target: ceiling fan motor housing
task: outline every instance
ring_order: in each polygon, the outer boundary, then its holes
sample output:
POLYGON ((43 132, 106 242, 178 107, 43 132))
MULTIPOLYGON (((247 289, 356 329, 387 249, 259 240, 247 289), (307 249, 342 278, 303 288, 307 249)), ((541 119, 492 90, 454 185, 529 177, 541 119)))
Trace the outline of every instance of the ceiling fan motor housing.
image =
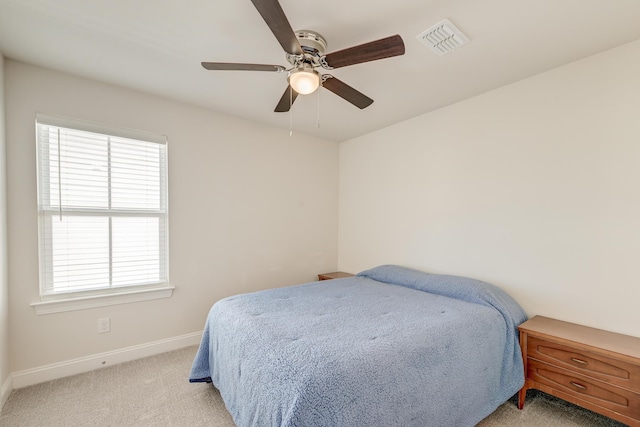
POLYGON ((314 67, 319 67, 321 57, 323 57, 327 47, 327 43, 323 36, 316 32, 311 30, 300 30, 295 32, 295 35, 299 42, 303 52, 303 55, 295 55, 290 53, 286 53, 287 60, 295 67, 297 67, 304 63, 310 64, 314 67))
POLYGON ((295 34, 299 41, 304 51, 312 54, 316 54, 316 51, 319 56, 324 55, 327 45, 325 38, 317 32, 309 30, 300 30, 295 32, 295 34))

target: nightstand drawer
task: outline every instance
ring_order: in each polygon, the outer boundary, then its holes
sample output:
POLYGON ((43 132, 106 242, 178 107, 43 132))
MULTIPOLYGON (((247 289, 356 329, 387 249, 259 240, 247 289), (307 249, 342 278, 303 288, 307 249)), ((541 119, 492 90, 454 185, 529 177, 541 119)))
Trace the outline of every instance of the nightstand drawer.
POLYGON ((640 366, 636 366, 605 356, 581 350, 564 345, 531 336, 527 343, 527 357, 535 358, 573 371, 600 380, 623 387, 634 392, 640 393, 640 366))
POLYGON ((527 377, 537 382, 562 392, 568 393, 586 401, 636 419, 640 418, 640 394, 589 378, 589 377, 530 358, 527 365, 527 377))

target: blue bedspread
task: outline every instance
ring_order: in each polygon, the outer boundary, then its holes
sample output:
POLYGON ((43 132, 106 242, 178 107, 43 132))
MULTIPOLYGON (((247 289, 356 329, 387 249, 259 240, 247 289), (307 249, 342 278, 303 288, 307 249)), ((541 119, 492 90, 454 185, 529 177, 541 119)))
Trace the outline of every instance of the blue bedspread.
POLYGON ((317 282, 229 297, 214 304, 208 316, 201 344, 193 364, 190 378, 192 382, 213 381, 238 427, 288 426, 306 427, 371 426, 474 426, 520 389, 524 382, 523 367, 517 337, 517 327, 527 317, 515 301, 497 287, 474 279, 425 273, 397 266, 382 266, 361 273, 353 278, 317 282))

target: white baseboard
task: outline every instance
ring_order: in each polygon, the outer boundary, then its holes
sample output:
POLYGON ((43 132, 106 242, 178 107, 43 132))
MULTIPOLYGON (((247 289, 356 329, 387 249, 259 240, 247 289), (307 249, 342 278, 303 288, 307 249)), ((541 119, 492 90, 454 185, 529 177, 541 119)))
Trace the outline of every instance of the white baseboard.
POLYGON ((8 399, 10 394, 13 389, 12 380, 12 374, 9 374, 8 378, 5 381, 0 388, 0 411, 8 399))
POLYGON ((66 361, 13 373, 10 377, 12 381, 8 387, 16 389, 39 383, 86 372, 108 366, 138 359, 190 346, 199 344, 202 336, 202 331, 144 344, 129 347, 66 361))

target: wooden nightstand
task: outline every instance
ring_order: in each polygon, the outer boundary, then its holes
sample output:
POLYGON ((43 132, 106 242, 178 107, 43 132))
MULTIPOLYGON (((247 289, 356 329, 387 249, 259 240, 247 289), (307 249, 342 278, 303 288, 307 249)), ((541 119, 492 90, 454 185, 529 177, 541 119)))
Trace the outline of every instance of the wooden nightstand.
POLYGON ((539 316, 536 316, 519 326, 521 346, 525 368, 525 386, 519 391, 518 407, 522 409, 526 396, 526 391, 531 388, 537 389, 634 427, 640 427, 640 338, 615 333, 539 316))
POLYGON ((318 280, 322 281, 323 280, 328 280, 342 278, 353 277, 354 275, 349 273, 341 272, 330 272, 332 273, 328 273, 320 274, 318 276, 318 280))

